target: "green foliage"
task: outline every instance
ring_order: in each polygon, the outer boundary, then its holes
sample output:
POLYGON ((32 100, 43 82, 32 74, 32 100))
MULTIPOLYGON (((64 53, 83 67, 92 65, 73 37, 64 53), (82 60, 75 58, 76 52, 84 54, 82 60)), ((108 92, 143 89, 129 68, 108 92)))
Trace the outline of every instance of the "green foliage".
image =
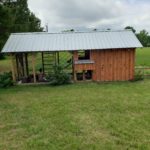
POLYGON ((3 88, 12 86, 13 84, 11 72, 8 73, 6 72, 2 74, 0 74, 0 88, 3 88))
POLYGON ((139 69, 135 71, 134 80, 132 81, 139 81, 144 79, 144 70, 143 69, 139 69))
POLYGON ((128 26, 123 29, 129 29, 133 31, 135 33, 137 34, 136 35, 137 37, 141 43, 144 47, 149 47, 150 45, 150 37, 148 32, 144 29, 142 30, 138 33, 136 33, 136 31, 134 28, 135 27, 129 26, 128 26))
POLYGON ((145 30, 141 30, 143 31, 139 31, 141 32, 137 34, 137 36, 140 41, 144 47, 146 47, 150 46, 150 38, 149 33, 145 30))
POLYGON ((136 66, 147 66, 148 67, 149 66, 150 68, 150 48, 138 48, 136 51, 136 66))
POLYGON ((53 68, 53 72, 52 72, 48 75, 48 79, 51 85, 58 85, 69 84, 71 80, 70 75, 68 73, 64 72, 63 68, 64 70, 63 66, 59 65, 54 65, 53 68))
POLYGON ((43 31, 43 28, 41 28, 41 23, 40 19, 39 19, 30 11, 28 7, 27 0, 4 0, 0 2, 0 52, 3 47, 4 44, 8 38, 9 34, 15 32, 36 32, 43 31))
POLYGON ((5 59, 5 58, 4 54, 0 53, 0 60, 5 59))
MULTIPOLYGON (((1 50, 3 47, 3 46, 7 39, 10 31, 11 29, 11 25, 12 25, 11 21, 11 17, 10 10, 6 7, 0 4, 0 52, 1 50)), ((3 59, 4 58, 2 54, 0 54, 0 59, 3 59)))
POLYGON ((75 30, 73 29, 70 29, 66 30, 61 31, 63 32, 75 32, 75 30))
POLYGON ((14 23, 12 27, 12 31, 15 32, 33 32, 37 31, 35 32, 41 31, 44 29, 42 28, 41 27, 41 23, 39 19, 31 12, 30 11, 28 8, 27 0, 17 0, 16 4, 14 4, 18 7, 14 7, 10 9, 15 13, 14 19, 14 23))
POLYGON ((133 31, 135 34, 136 32, 136 30, 132 27, 131 26, 127 26, 126 28, 125 26, 125 29, 129 29, 133 31))

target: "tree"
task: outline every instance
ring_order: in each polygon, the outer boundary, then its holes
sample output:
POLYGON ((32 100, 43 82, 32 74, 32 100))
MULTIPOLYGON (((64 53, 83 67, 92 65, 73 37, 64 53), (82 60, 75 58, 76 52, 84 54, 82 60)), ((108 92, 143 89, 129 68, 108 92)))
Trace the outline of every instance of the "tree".
POLYGON ((136 31, 133 27, 129 26, 125 27, 126 30, 132 30, 135 34, 136 32, 136 31))
POLYGON ((39 20, 33 13, 30 13, 29 20, 29 31, 32 32, 36 32, 34 31, 38 32, 43 31, 43 27, 42 29, 41 24, 40 18, 39 20))
MULTIPOLYGON (((5 7, 1 4, 0 5, 0 52, 3 46, 6 41, 7 37, 8 39, 9 32, 11 28, 12 23, 11 21, 11 17, 10 13, 11 14, 9 9, 5 7)), ((1 55, 0 53, 0 59, 4 58, 3 57, 2 53, 1 55)))
POLYGON ((66 30, 61 31, 63 32, 75 32, 75 30, 73 29, 70 29, 66 30))
POLYGON ((150 46, 150 38, 149 33, 145 30, 141 30, 143 31, 139 31, 141 32, 137 34, 137 36, 140 41, 144 47, 146 47, 150 46))
POLYGON ((36 32, 43 31, 43 29, 41 26, 41 22, 39 18, 38 18, 29 10, 27 0, 1 0, 0 3, 0 52, 2 48, 7 39, 10 34, 10 33, 15 32, 36 32))
POLYGON ((12 10, 15 15, 13 16, 14 20, 14 23, 12 29, 13 32, 36 32, 43 31, 43 28, 41 28, 41 21, 31 12, 30 11, 28 8, 27 0, 17 0, 16 4, 15 9, 12 9, 12 10))

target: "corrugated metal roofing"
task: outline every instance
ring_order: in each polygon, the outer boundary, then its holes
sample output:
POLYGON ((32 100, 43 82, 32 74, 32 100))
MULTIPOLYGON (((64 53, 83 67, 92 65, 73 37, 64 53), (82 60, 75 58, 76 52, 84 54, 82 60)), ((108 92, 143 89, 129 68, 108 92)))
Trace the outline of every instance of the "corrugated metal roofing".
POLYGON ((65 51, 80 50, 103 49, 127 48, 133 48, 142 47, 142 45, 141 44, 132 31, 126 30, 122 30, 124 31, 111 31, 91 32, 84 32, 64 33, 47 33, 43 32, 39 33, 15 33, 11 34, 2 51, 7 53, 12 52, 26 52, 47 51, 65 51))

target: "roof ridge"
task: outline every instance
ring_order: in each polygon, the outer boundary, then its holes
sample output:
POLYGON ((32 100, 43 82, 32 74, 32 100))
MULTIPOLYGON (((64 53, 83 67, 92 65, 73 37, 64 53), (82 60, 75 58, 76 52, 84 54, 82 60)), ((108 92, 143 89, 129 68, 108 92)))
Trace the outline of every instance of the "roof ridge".
POLYGON ((123 30, 104 30, 90 31, 79 31, 75 32, 77 31, 73 32, 56 32, 52 33, 48 32, 29 32, 15 33, 11 33, 11 35, 22 35, 37 34, 69 34, 84 33, 93 33, 108 32, 124 32, 133 31, 130 29, 125 29, 123 30))

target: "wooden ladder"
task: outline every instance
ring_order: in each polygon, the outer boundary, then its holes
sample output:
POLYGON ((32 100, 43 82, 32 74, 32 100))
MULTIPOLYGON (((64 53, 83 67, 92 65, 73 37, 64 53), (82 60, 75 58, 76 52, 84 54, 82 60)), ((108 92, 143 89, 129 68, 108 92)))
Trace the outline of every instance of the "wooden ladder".
POLYGON ((56 65, 56 53, 54 52, 46 52, 42 53, 42 65, 43 73, 48 73, 52 70, 54 65, 56 65))

